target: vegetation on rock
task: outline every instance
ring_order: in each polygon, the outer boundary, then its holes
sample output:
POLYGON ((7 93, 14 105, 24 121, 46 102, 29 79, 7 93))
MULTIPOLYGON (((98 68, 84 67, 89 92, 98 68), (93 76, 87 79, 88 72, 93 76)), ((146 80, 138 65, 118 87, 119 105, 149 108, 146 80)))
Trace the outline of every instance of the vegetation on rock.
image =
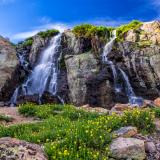
POLYGON ((102 37, 110 36, 110 32, 114 29, 110 27, 99 26, 95 26, 90 24, 81 24, 83 25, 79 25, 73 28, 73 32, 77 37, 81 37, 90 38, 97 35, 97 36, 102 37))
POLYGON ((51 29, 53 30, 42 31, 37 34, 42 38, 49 38, 58 34, 59 32, 59 31, 55 29, 51 29))
POLYGON ((120 26, 121 27, 116 28, 117 32, 117 39, 119 40, 123 40, 124 38, 124 34, 130 30, 133 30, 138 31, 138 30, 143 23, 139 21, 135 20, 134 20, 128 24, 120 26))
POLYGON ((33 38, 31 37, 29 38, 27 38, 23 43, 22 41, 22 45, 23 47, 32 46, 33 42, 33 38))
POLYGON ((93 160, 102 159, 106 160, 110 156, 109 145, 114 137, 113 131, 127 125, 131 125, 137 127, 141 131, 152 132, 154 128, 153 120, 154 122, 154 114, 148 110, 133 109, 133 110, 124 112, 124 115, 118 115, 114 114, 110 115, 94 113, 87 112, 83 110, 70 105, 50 105, 52 104, 38 106, 33 104, 20 105, 19 112, 26 116, 33 116, 38 118, 43 119, 43 121, 31 124, 24 124, 12 126, 8 127, 0 126, 0 137, 13 137, 17 138, 31 142, 43 145, 46 153, 47 153, 49 160, 59 160, 63 159, 65 160, 70 159, 74 160, 81 159, 93 160))

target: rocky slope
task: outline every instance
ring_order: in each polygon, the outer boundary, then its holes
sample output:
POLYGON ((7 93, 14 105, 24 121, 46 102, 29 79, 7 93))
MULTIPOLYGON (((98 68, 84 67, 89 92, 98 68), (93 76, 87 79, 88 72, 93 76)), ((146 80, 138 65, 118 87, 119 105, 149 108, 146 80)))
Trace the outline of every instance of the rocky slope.
MULTIPOLYGON (((2 37, 0 37, 0 101, 4 101, 8 100, 8 96, 11 96, 14 90, 14 86, 17 85, 18 81, 17 77, 18 73, 18 59, 16 55, 16 51, 14 46, 7 40, 2 37)), ((3 103, 0 104, 3 105, 3 103)))
MULTIPOLYGON (((123 91, 117 95, 114 91, 114 80, 110 66, 102 63, 101 57, 104 46, 109 39, 109 35, 102 39, 100 36, 84 37, 86 36, 77 37, 72 31, 68 30, 62 34, 61 41, 61 52, 62 54, 60 64, 60 72, 58 75, 58 95, 63 98, 66 103, 72 103, 78 106, 88 104, 95 106, 100 106, 106 108, 111 108, 116 102, 127 103, 128 99, 124 92, 124 83, 122 82, 123 91)), ((121 41, 117 40, 108 56, 109 60, 112 60, 118 71, 118 67, 122 68, 127 74, 136 94, 146 99, 154 99, 160 96, 160 22, 158 21, 147 23, 143 23, 137 30, 131 29, 125 33, 121 41)), ((15 87, 25 79, 35 65, 39 56, 41 51, 48 45, 50 38, 45 38, 37 35, 32 38, 32 43, 29 45, 18 45, 16 50, 18 54, 25 58, 25 63, 21 65, 20 69, 17 69, 18 75, 14 73, 18 63, 15 49, 7 41, 2 38, 0 44, 2 56, 1 60, 2 76, 0 80, 1 85, 0 98, 1 101, 5 101, 9 100, 10 96, 13 91, 12 87, 15 87), (13 56, 6 58, 9 54, 13 56), (13 79, 14 75, 16 78, 13 79)), ((54 97, 51 98, 46 94, 44 102, 49 102, 56 101, 54 97)), ((34 101, 34 97, 31 97, 32 101, 34 101)), ((119 71, 118 72, 119 77, 121 77, 119 71)), ((20 98, 24 100, 24 97, 20 98)), ((122 81, 122 78, 119 80, 122 81)))

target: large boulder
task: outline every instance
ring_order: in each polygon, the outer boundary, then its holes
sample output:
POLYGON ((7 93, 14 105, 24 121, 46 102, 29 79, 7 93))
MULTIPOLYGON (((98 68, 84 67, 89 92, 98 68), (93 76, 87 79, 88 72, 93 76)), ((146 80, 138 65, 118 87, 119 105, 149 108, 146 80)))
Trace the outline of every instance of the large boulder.
POLYGON ((1 138, 0 141, 0 159, 3 160, 47 160, 47 158, 43 150, 40 145, 33 144, 23 141, 15 139, 9 138, 1 138))
POLYGON ((110 148, 112 157, 116 159, 129 159, 140 160, 144 160, 146 156, 145 152, 144 141, 142 140, 137 139, 133 138, 124 138, 120 137, 120 138, 115 139, 111 144, 110 148))
POLYGON ((13 90, 16 85, 17 85, 18 81, 18 65, 19 63, 16 55, 16 51, 14 46, 7 40, 2 37, 0 37, 0 101, 5 101, 9 100, 9 96, 10 97, 13 90))

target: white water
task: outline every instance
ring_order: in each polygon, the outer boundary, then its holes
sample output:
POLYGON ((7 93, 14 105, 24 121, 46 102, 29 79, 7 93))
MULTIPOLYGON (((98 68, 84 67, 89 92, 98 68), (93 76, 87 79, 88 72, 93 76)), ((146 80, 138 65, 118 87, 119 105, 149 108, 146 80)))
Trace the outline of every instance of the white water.
POLYGON ((29 76, 27 80, 22 86, 17 88, 14 93, 11 99, 11 104, 16 104, 17 99, 19 90, 21 87, 23 95, 32 95, 37 94, 39 95, 39 99, 41 99, 41 97, 45 91, 48 91, 50 94, 55 95, 57 91, 57 84, 58 66, 59 50, 61 39, 61 34, 60 34, 56 36, 50 41, 50 42, 49 46, 43 51, 37 65, 35 67, 32 72, 29 76))
POLYGON ((127 96, 129 100, 129 102, 131 105, 142 106, 143 104, 143 99, 141 97, 137 97, 133 90, 133 89, 130 83, 129 79, 127 75, 123 70, 119 68, 120 71, 124 79, 126 92, 127 96))
POLYGON ((117 81, 117 73, 116 68, 112 61, 108 60, 108 55, 111 51, 114 43, 117 37, 116 36, 116 30, 114 30, 112 34, 112 36, 110 40, 105 46, 103 52, 102 58, 103 62, 109 64, 112 70, 112 71, 114 78, 114 82, 115 90, 116 92, 120 92, 121 90, 122 89, 118 86, 117 81))
MULTIPOLYGON (((103 55, 102 54, 103 62, 104 62, 110 65, 113 74, 114 80, 115 91, 116 93, 121 92, 121 88, 117 82, 118 76, 116 68, 112 61, 108 60, 108 55, 111 51, 114 43, 117 37, 116 36, 116 30, 114 30, 112 34, 112 36, 110 40, 106 45, 104 48, 103 55)), ((136 97, 136 96, 130 83, 129 79, 127 75, 122 69, 118 68, 120 71, 123 77, 124 82, 125 84, 126 94, 129 100, 130 104, 137 105, 142 105, 142 103, 143 99, 140 97, 136 97)))
POLYGON ((120 71, 124 79, 126 88, 127 96, 130 97, 135 97, 135 94, 131 85, 129 79, 127 75, 123 70, 119 68, 120 71))

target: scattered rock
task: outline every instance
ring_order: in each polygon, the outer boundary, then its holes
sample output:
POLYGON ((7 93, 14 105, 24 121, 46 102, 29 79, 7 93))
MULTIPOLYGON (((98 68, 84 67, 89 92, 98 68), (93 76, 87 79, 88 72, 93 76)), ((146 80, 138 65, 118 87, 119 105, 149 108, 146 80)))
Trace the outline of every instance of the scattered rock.
POLYGON ((156 131, 159 132, 160 132, 160 120, 158 119, 156 119, 154 123, 155 125, 156 131))
POLYGON ((4 102, 0 102, 0 107, 4 107, 5 103, 4 102))
POLYGON ((140 160, 144 160, 146 156, 145 152, 144 141, 138 139, 132 138, 125 138, 119 137, 121 138, 118 138, 114 140, 113 141, 110 147, 112 157, 116 159, 129 159, 140 160))
POLYGON ((99 107, 92 107, 88 104, 85 105, 78 108, 81 109, 82 109, 89 112, 96 112, 100 113, 109 114, 109 110, 99 107))
POLYGON ((125 137, 123 138, 131 137, 135 136, 138 132, 136 127, 129 126, 127 127, 123 127, 116 131, 114 131, 114 134, 119 137, 125 137))
POLYGON ((0 141, 0 159, 9 160, 47 160, 47 158, 43 150, 40 145, 33 144, 23 141, 12 138, 7 137, 5 138, 1 138, 0 141))
POLYGON ((155 98, 154 103, 155 105, 160 107, 160 97, 156 99, 155 98))
POLYGON ((110 110, 113 111, 122 111, 130 109, 132 109, 132 107, 128 104, 122 104, 118 103, 110 110))
POLYGON ((154 143, 152 142, 146 142, 145 145, 145 151, 151 153, 157 152, 156 151, 156 147, 154 143))

